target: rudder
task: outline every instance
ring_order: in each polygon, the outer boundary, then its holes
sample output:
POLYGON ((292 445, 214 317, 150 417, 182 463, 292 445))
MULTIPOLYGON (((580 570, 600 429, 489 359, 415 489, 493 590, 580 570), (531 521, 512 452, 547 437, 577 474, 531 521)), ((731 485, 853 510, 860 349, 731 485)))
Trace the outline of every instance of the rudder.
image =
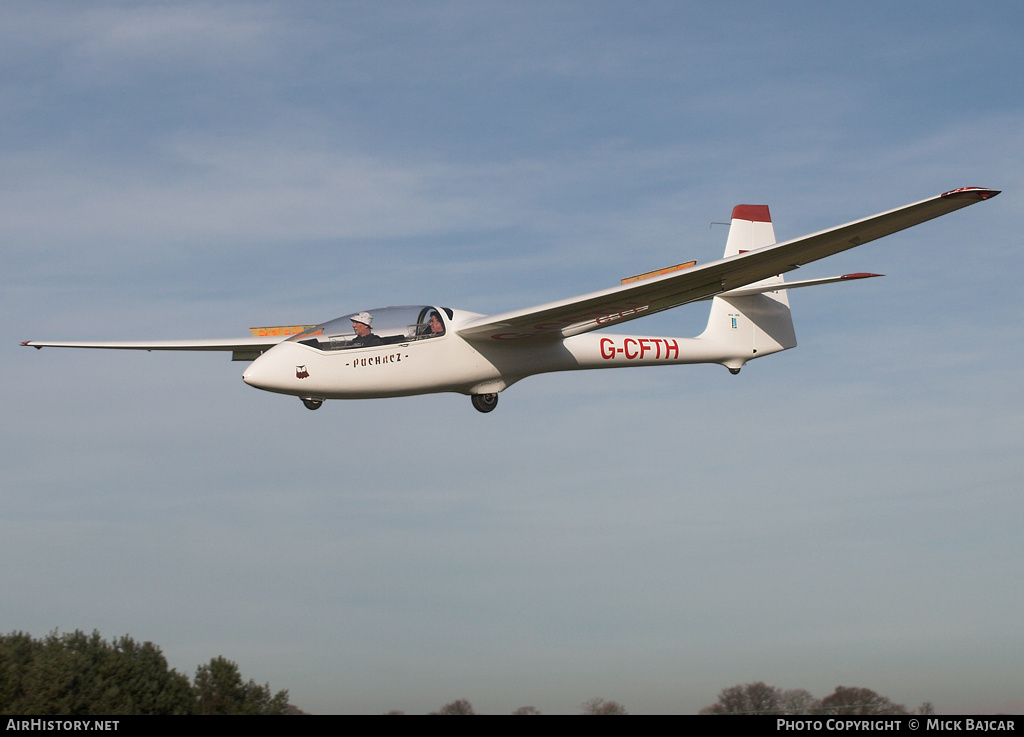
MULTIPOLYGON (((779 289, 751 295, 728 297, 714 297, 706 329, 698 338, 712 343, 715 354, 721 356, 720 363, 736 373, 748 360, 795 347, 796 340, 787 293, 782 275, 775 275, 750 286, 780 285, 779 289)), ((775 238, 769 208, 764 205, 738 205, 734 208, 724 255, 726 258, 774 244, 775 238)))

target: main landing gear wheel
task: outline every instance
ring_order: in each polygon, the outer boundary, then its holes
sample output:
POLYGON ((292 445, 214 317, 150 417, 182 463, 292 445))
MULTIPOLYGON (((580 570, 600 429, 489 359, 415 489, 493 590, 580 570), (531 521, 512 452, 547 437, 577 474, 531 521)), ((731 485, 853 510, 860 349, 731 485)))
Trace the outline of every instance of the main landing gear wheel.
POLYGON ((321 407, 323 403, 322 399, 311 398, 307 397, 303 397, 301 400, 303 404, 307 409, 311 410, 315 410, 321 407))
POLYGON ((482 413, 488 413, 492 411, 496 408, 498 400, 498 396, 495 392, 488 394, 480 394, 472 395, 471 400, 475 409, 482 413))

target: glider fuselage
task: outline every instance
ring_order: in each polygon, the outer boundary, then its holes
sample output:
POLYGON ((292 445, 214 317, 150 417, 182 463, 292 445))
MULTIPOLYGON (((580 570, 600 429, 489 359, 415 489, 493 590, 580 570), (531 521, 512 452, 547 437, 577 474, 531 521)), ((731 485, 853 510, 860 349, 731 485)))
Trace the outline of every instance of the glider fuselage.
POLYGON ((324 399, 344 399, 401 396, 435 392, 457 392, 469 395, 495 393, 530 375, 555 371, 712 362, 722 362, 722 351, 715 352, 713 342, 696 338, 667 338, 599 333, 578 335, 560 339, 539 339, 532 336, 500 342, 476 343, 465 340, 457 332, 461 325, 483 316, 453 309, 451 319, 441 310, 445 324, 444 334, 366 347, 355 346, 325 351, 326 340, 312 345, 292 338, 272 347, 250 365, 243 374, 244 381, 254 387, 283 394, 324 399))

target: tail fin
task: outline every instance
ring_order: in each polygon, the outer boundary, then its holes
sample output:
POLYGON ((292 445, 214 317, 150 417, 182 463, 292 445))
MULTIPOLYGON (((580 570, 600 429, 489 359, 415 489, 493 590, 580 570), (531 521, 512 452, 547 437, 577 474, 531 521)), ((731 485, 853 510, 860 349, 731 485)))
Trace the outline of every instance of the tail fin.
MULTIPOLYGON (((795 347, 796 339, 787 295, 782 274, 758 282, 753 286, 780 285, 780 289, 746 296, 714 297, 707 327, 699 338, 714 345, 716 354, 722 356, 720 363, 736 374, 748 360, 795 347)), ((738 205, 734 208, 724 256, 729 257, 747 251, 774 244, 775 238, 769 208, 764 205, 738 205)))

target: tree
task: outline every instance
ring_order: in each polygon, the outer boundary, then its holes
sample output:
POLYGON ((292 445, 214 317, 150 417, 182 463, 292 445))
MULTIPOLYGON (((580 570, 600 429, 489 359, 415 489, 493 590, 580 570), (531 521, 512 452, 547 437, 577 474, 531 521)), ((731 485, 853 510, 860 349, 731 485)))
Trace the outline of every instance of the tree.
POLYGON ((465 699, 460 699, 449 703, 444 706, 437 712, 433 712, 430 714, 439 715, 475 715, 473 708, 469 701, 465 699))
POLYGON ((541 713, 538 709, 532 706, 523 706, 514 710, 511 714, 514 715, 540 715, 541 713))
POLYGON ((244 684, 236 664, 219 655, 210 661, 209 665, 199 666, 194 681, 197 703, 197 713, 202 715, 283 714, 288 706, 288 691, 279 691, 276 695, 272 695, 268 684, 260 686, 252 680, 244 684))
POLYGON ((787 715, 803 715, 815 713, 821 703, 807 691, 803 689, 791 689, 779 692, 779 709, 777 713, 787 715))
MULTIPOLYGON (((820 701, 816 700, 810 693, 802 689, 795 689, 784 691, 761 682, 734 686, 720 691, 718 702, 700 710, 700 714, 720 715, 725 714, 785 714, 790 715, 807 714, 858 715, 891 714, 904 714, 908 713, 903 705, 897 704, 869 689, 838 686, 834 692, 820 701)), ((919 708, 930 709, 930 703, 926 702, 919 708)))
POLYGON ((761 682, 742 685, 737 685, 724 689, 720 692, 718 702, 700 710, 699 714, 715 715, 779 713, 780 709, 780 703, 783 691, 761 682))
POLYGON ((581 705, 584 715, 627 715, 628 713, 624 706, 614 701, 606 701, 601 698, 594 698, 581 705))
POLYGON ((268 685, 260 686, 254 682, 243 683, 235 664, 219 656, 197 670, 195 686, 182 674, 170 668, 160 649, 151 642, 138 643, 126 635, 111 642, 104 640, 96 630, 90 636, 79 630, 61 635, 55 630, 42 640, 34 640, 28 633, 16 632, 0 637, 0 712, 10 714, 81 716, 88 715, 258 714, 297 713, 296 709, 287 705, 288 694, 284 690, 272 696, 268 685))
POLYGON ((109 643, 95 631, 90 635, 77 631, 61 635, 54 631, 41 641, 33 640, 27 633, 17 632, 0 638, 0 709, 11 714, 64 715, 189 714, 193 705, 192 690, 187 678, 169 667, 159 648, 149 642, 139 644, 127 635, 109 643))
POLYGON ((9 714, 29 714, 34 712, 29 709, 30 699, 26 689, 26 680, 33 667, 35 658, 43 644, 34 640, 26 633, 18 631, 0 638, 0 713, 9 714))
POLYGON ((908 714, 906 709, 902 704, 897 704, 869 689, 838 686, 833 693, 821 700, 818 713, 833 715, 883 715, 908 714))

